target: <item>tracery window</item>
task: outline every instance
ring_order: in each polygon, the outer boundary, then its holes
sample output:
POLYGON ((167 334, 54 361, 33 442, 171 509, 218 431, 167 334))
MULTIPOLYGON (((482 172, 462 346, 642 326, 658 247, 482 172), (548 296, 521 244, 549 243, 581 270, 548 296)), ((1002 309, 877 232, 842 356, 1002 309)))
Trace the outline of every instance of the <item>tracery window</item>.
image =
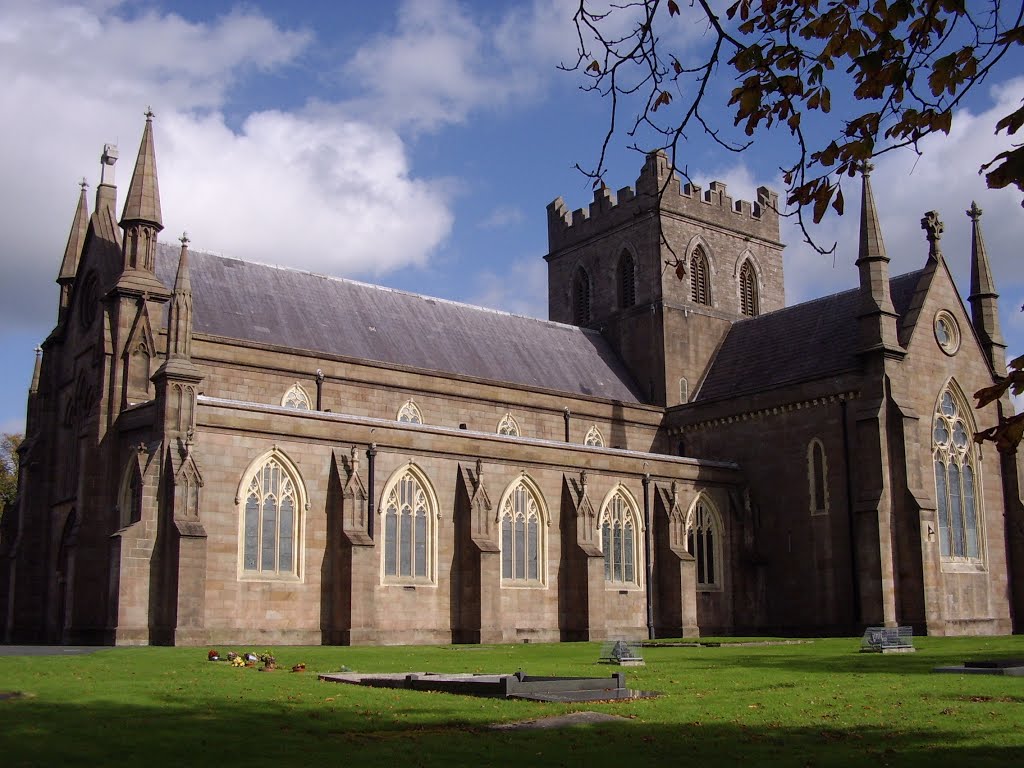
POLYGON ((690 257, 690 284, 691 300, 698 304, 711 306, 710 277, 710 270, 707 256, 702 248, 698 247, 690 257))
POLYGON ((517 437, 520 436, 520 431, 517 423, 510 413, 506 413, 499 422, 497 429, 497 433, 501 435, 517 437))
POLYGON ((574 324, 582 326, 590 322, 591 316, 591 302, 590 279, 585 269, 578 267, 573 280, 573 318, 574 324))
POLYGON ((604 447, 605 443, 602 434, 596 425, 592 425, 586 434, 584 443, 586 446, 599 447, 604 447))
POLYGON ((258 461, 246 476, 248 480, 242 501, 242 573, 249 576, 294 576, 298 574, 298 555, 301 526, 301 513, 304 498, 301 482, 294 468, 279 452, 274 451, 267 457, 258 461))
POLYGON ((715 589, 721 586, 721 528, 718 515, 707 499, 701 495, 688 513, 686 524, 687 550, 696 559, 697 583, 698 589, 715 589))
POLYGON ((951 383, 939 397, 934 417, 933 434, 933 447, 940 553, 944 560, 980 561, 982 557, 980 526, 981 505, 977 490, 977 458, 972 438, 974 425, 968 408, 951 383))
POLYGON ((824 514, 828 512, 829 502, 827 479, 827 464, 823 443, 815 437, 808 445, 808 458, 809 506, 810 514, 824 514))
POLYGON ((687 404, 689 396, 688 389, 688 382, 686 378, 682 377, 679 380, 679 400, 680 404, 687 404))
POLYGON ((624 250, 620 257, 618 267, 618 284, 619 306, 624 309, 631 307, 636 303, 635 270, 635 266, 633 258, 629 251, 624 250))
POLYGON ((282 405, 288 408, 292 408, 300 410, 311 410, 311 403, 310 399, 304 390, 299 384, 295 384, 286 392, 282 400, 282 405))
POLYGON ((635 505, 620 486, 612 495, 603 508, 600 517, 601 544, 604 556, 605 582, 627 586, 640 586, 641 541, 639 516, 635 505))
POLYGON ((519 479, 505 496, 500 507, 501 522, 500 527, 500 546, 502 561, 502 580, 514 585, 525 586, 532 584, 538 586, 542 585, 544 578, 545 524, 539 492, 525 477, 519 479))
POLYGON ((410 399, 400 408, 396 419, 400 422, 418 424, 422 424, 422 416, 416 404, 410 399))
POLYGON ((398 583, 433 582, 433 551, 434 521, 436 517, 436 504, 425 477, 415 466, 411 464, 396 474, 385 490, 382 514, 384 518, 384 555, 383 574, 386 582, 398 583))
POLYGON ((746 316, 753 317, 759 315, 759 301, 756 275, 749 260, 744 262, 739 275, 740 303, 741 313, 746 316))

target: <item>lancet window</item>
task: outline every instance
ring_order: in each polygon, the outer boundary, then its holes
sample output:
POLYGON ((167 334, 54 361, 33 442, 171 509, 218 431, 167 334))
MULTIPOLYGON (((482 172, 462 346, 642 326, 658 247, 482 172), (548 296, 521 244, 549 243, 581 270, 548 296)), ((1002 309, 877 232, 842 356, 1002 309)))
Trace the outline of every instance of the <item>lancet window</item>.
POLYGON ((982 543, 980 519, 981 508, 979 492, 977 455, 972 438, 974 427, 970 412, 959 393, 954 390, 954 385, 950 383, 938 399, 933 422, 933 451, 940 554, 944 560, 980 561, 982 557, 982 543))

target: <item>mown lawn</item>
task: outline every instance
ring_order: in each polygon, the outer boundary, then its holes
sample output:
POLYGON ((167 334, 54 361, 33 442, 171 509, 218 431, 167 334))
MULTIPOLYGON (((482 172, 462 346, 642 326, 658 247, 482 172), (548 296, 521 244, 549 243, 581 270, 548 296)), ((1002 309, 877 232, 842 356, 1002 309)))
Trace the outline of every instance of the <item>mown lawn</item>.
POLYGON ((931 668, 973 658, 1024 658, 1024 637, 960 639, 917 638, 915 655, 860 655, 858 639, 827 639, 799 645, 644 649, 647 667, 625 669, 630 687, 662 691, 662 698, 611 704, 555 705, 357 687, 317 681, 316 673, 347 666, 357 671, 513 672, 520 668, 530 674, 607 675, 617 668, 596 663, 599 644, 418 647, 274 647, 281 670, 267 673, 205 661, 207 649, 157 648, 106 649, 83 657, 0 657, 0 692, 21 691, 22 697, 0 700, 0 766, 131 765, 147 768, 163 766, 243 765, 248 766, 318 765, 401 768, 442 765, 694 766, 746 764, 750 766, 920 765, 999 766, 1024 765, 1024 678, 932 674, 931 668), (493 731, 488 725, 586 709, 624 715, 622 722, 551 730, 493 731), (307 663, 307 673, 285 671, 298 661, 307 663))

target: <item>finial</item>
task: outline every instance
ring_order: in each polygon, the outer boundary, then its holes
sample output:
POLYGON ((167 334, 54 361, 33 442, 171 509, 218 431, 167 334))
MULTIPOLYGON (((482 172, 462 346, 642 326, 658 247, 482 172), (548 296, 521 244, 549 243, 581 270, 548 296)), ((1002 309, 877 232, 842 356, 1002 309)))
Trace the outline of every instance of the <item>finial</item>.
POLYGON ((183 248, 185 248, 189 245, 190 241, 187 232, 183 232, 179 240, 181 243, 183 248))
POLYGON ((86 178, 83 176, 80 181, 79 185, 83 192, 89 187, 89 185, 86 178))
POLYGON ((352 468, 352 471, 354 474, 357 470, 358 464, 358 453, 356 445, 352 445, 350 449, 350 460, 352 468))
POLYGON ((148 123, 153 121, 151 120, 156 116, 152 110, 151 106, 147 106, 146 112, 144 113, 148 123))
POLYGON ((929 243, 929 259, 933 259, 937 260, 941 255, 941 251, 939 243, 944 230, 944 226, 937 211, 928 211, 921 220, 921 228, 925 230, 927 239, 929 243))
POLYGON ((43 351, 41 345, 37 345, 34 349, 35 354, 37 358, 41 356, 43 351))
POLYGON ((585 492, 587 486, 588 479, 587 477, 587 473, 585 469, 580 471, 580 477, 581 485, 585 492))
POLYGON ((971 220, 975 222, 982 216, 983 210, 979 207, 975 201, 972 201, 971 208, 966 211, 966 213, 971 220))
POLYGON ((479 457, 476 461, 476 470, 478 482, 482 475, 483 467, 483 462, 479 457))
POLYGON ((863 161, 860 165, 861 174, 865 177, 868 177, 874 169, 874 165, 869 159, 863 161))

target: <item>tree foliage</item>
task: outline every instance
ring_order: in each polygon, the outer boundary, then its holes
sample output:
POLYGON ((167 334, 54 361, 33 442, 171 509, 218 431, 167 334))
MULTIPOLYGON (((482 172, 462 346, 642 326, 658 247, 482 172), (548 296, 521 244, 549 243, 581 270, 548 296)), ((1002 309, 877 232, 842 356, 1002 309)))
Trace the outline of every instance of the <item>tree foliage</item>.
POLYGON ((19 461, 17 451, 22 441, 22 435, 18 434, 4 433, 0 438, 0 515, 11 501, 12 503, 17 492, 17 482, 19 461))
MULTIPOLYGON (((739 152, 749 148, 756 133, 780 128, 790 136, 791 153, 781 161, 786 191, 807 240, 817 248, 805 225, 805 210, 818 223, 830 207, 843 213, 842 182, 872 158, 906 146, 918 152, 920 140, 933 133, 949 133, 955 109, 970 91, 984 81, 1014 46, 1024 45, 1024 1, 993 0, 731 0, 723 15, 713 0, 625 0, 597 7, 599 0, 581 0, 574 18, 579 37, 578 61, 564 68, 583 72, 588 80, 584 88, 610 99, 610 119, 596 166, 583 171, 602 184, 608 148, 623 125, 639 150, 667 149, 675 165, 678 144, 697 130, 729 150, 739 152), (698 24, 705 30, 699 45, 665 43, 698 24), (735 77, 725 105, 721 104, 719 76, 724 67, 735 77), (653 136, 658 146, 638 147, 639 136, 653 136), (719 123, 722 106, 726 106, 733 125, 719 123)), ((1024 149, 1018 144, 983 166, 989 187, 1015 186, 1024 192, 1024 149)), ((1015 134, 1024 126, 1024 106, 998 122, 995 130, 1015 134)))

